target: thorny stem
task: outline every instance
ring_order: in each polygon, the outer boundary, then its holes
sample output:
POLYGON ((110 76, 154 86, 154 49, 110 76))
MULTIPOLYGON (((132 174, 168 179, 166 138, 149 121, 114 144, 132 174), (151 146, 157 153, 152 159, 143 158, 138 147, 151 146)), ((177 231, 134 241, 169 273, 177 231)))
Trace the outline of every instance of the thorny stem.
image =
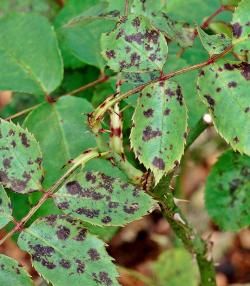
POLYGON ((232 50, 232 46, 228 46, 222 53, 213 56, 207 60, 198 64, 182 68, 182 69, 165 74, 154 80, 148 81, 148 82, 126 92, 117 97, 116 93, 109 96, 102 104, 97 107, 95 111, 89 114, 89 119, 88 117, 90 127, 93 128, 98 124, 100 123, 105 113, 114 105, 124 99, 136 93, 140 92, 146 87, 151 84, 161 81, 164 81, 181 74, 201 68, 209 65, 221 58, 232 50))
POLYGON ((173 173, 167 176, 161 180, 154 190, 152 194, 154 198, 158 200, 162 210, 164 216, 170 225, 174 232, 181 240, 188 251, 195 256, 199 268, 200 276, 200 286, 216 286, 215 275, 215 271, 211 257, 208 252, 208 248, 206 243, 193 229, 188 223, 184 217, 181 211, 174 201, 174 197, 170 189, 170 183, 172 179, 173 173))
POLYGON ((20 220, 22 221, 16 222, 16 226, 3 237, 0 241, 0 245, 2 244, 10 237, 16 232, 22 230, 24 226, 29 220, 43 204, 47 199, 51 197, 72 173, 81 165, 83 165, 90 160, 94 158, 103 156, 107 155, 108 152, 103 153, 99 153, 96 149, 88 149, 77 157, 71 161, 72 166, 66 171, 64 175, 57 180, 44 194, 33 208, 31 208, 27 215, 20 220))
MULTIPOLYGON (((173 178, 175 172, 173 171, 161 180, 154 190, 151 191, 151 195, 158 200, 162 210, 164 216, 170 225, 174 232, 181 240, 188 251, 195 256, 198 266, 200 274, 200 286, 216 286, 215 275, 215 271, 211 257, 210 253, 208 251, 207 243, 195 232, 191 225, 190 226, 177 205, 176 205, 174 196, 171 190, 171 182, 173 178)), ((199 136, 203 132, 207 126, 202 119, 197 123, 195 130, 192 135, 188 138, 185 150, 187 150, 190 146, 199 136)))

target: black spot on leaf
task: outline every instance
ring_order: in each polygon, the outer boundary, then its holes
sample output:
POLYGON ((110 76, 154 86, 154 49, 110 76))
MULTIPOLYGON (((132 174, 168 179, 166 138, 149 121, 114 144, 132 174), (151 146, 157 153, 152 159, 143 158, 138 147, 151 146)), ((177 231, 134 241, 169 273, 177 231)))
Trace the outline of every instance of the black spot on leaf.
POLYGON ((233 31, 233 35, 235 38, 239 38, 241 36, 242 32, 242 26, 238 23, 234 23, 232 26, 233 31))
POLYGON ((153 117, 154 110, 151 108, 150 108, 145 111, 143 113, 145 117, 153 117))
POLYGON ((142 140, 144 141, 148 141, 158 136, 161 136, 162 134, 163 133, 159 130, 152 130, 152 127, 151 126, 147 126, 143 131, 143 133, 142 140))
POLYGON ((3 165, 5 169, 9 169, 11 166, 11 162, 10 158, 5 158, 3 161, 3 165))
POLYGON ((242 71, 241 73, 243 77, 247 80, 250 80, 250 64, 246 63, 242 63, 241 65, 242 71))
POLYGON ((91 260, 94 261, 98 261, 100 259, 100 255, 96 249, 92 248, 91 247, 88 251, 88 254, 91 260))
POLYGON ((138 203, 134 203, 130 205, 125 205, 123 208, 124 212, 128 213, 129 214, 134 214, 139 208, 139 207, 138 203))
POLYGON ((20 132, 19 135, 19 136, 21 140, 21 144, 22 142, 23 146, 28 147, 26 148, 30 147, 30 144, 28 139, 25 133, 20 132))
POLYGON ((91 181, 93 185, 96 181, 96 176, 90 172, 87 172, 85 177, 87 181, 91 181))
POLYGON ((82 261, 78 259, 76 259, 77 267, 77 273, 79 274, 83 274, 85 271, 85 263, 82 261))
POLYGON ((106 55, 108 58, 109 59, 117 57, 116 56, 115 51, 113 50, 108 50, 107 52, 106 50, 106 55))
POLYGON ((237 86, 237 83, 234 81, 232 81, 228 83, 228 87, 231 88, 233 88, 237 86))
POLYGON ((164 115, 167 116, 170 114, 171 110, 168 108, 166 108, 164 112, 164 115))
POLYGON ((208 95, 204 95, 205 99, 206 97, 207 102, 212 110, 214 110, 215 102, 215 101, 212 97, 208 95))
POLYGON ((69 207, 69 203, 67 201, 63 201, 65 202, 62 202, 58 204, 57 205, 59 209, 64 210, 68 209, 69 207))
POLYGON ((81 207, 83 208, 78 208, 76 211, 76 213, 81 214, 79 215, 83 214, 87 217, 89 218, 98 217, 99 215, 99 210, 98 210, 87 208, 81 207))
POLYGON ((68 269, 69 269, 71 265, 70 261, 65 259, 61 259, 59 263, 63 268, 68 269))
POLYGON ((162 159, 158 157, 154 157, 152 164, 157 168, 161 170, 164 170, 165 168, 165 164, 163 160, 164 159, 162 159))
POLYGON ((67 227, 60 225, 62 226, 59 226, 57 231, 56 232, 58 239, 63 240, 65 240, 69 237, 70 233, 70 229, 67 228, 67 227))
POLYGON ((107 217, 102 218, 102 222, 105 224, 107 224, 111 222, 112 220, 110 216, 105 216, 107 217))
POLYGON ((87 231, 86 229, 81 228, 78 233, 76 237, 74 237, 74 240, 79 241, 84 241, 86 237, 87 231))
POLYGON ((70 181, 72 182, 68 182, 66 185, 66 186, 68 193, 70 193, 72 195, 76 195, 81 193, 81 188, 80 184, 76 181, 70 181))

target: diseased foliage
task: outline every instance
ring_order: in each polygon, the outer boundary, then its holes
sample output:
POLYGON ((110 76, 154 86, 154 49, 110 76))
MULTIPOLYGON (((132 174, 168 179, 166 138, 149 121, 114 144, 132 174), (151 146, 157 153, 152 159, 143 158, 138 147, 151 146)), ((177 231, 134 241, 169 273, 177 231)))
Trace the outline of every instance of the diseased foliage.
MULTIPOLYGON (((163 252, 152 266, 152 276, 145 278, 149 285, 163 285, 216 286, 215 271, 207 243, 194 230, 176 204, 175 196, 182 196, 180 184, 174 181, 177 174, 182 174, 184 150, 190 146, 206 127, 202 118, 209 111, 216 131, 229 145, 213 167, 206 183, 205 196, 206 208, 211 218, 221 229, 237 231, 250 225, 250 120, 250 105, 249 94, 250 72, 249 54, 250 46, 250 0, 189 0, 160 0, 67 0, 61 7, 52 0, 10 0, 0 2, 0 64, 1 68, 0 89, 13 91, 13 102, 4 108, 0 122, 0 222, 1 234, 0 245, 17 231, 19 247, 30 254, 33 265, 37 272, 54 286, 82 285, 91 286, 108 286, 119 285, 117 268, 105 248, 105 243, 123 226, 146 215, 155 209, 160 210, 184 246, 195 258, 197 266, 182 248, 163 252), (171 186, 178 186, 178 192, 171 190, 171 186)), ((18 262, 0 254, 0 286, 18 285, 30 286, 33 282, 18 262)))
POLYGON ((210 215, 221 228, 225 230, 237 230, 250 225, 250 157, 236 153, 231 150, 222 155, 214 166, 208 178, 206 185, 206 206, 210 215), (221 215, 221 211, 223 208, 223 215, 221 215))
POLYGON ((156 70, 161 71, 164 64, 167 58, 168 50, 167 43, 162 33, 153 27, 148 19, 142 16, 130 16, 127 18, 122 18, 115 29, 109 33, 103 35, 101 40, 103 49, 102 54, 107 61, 110 68, 117 72, 121 71, 126 72, 136 72, 136 73, 152 71, 156 70))
POLYGON ((202 70, 199 75, 197 88, 199 93, 211 112, 216 127, 218 131, 233 148, 234 149, 246 154, 250 156, 250 128, 249 121, 250 111, 248 91, 250 79, 250 65, 246 63, 226 61, 223 60, 202 70))
POLYGON ((214 55, 215 54, 219 54, 225 50, 231 44, 231 40, 226 34, 220 33, 222 34, 210 35, 206 34, 201 28, 197 27, 199 35, 199 36, 204 47, 206 49, 210 56, 214 55))
POLYGON ((55 286, 84 284, 82 285, 95 285, 112 286, 118 285, 116 278, 118 275, 113 264, 112 265, 111 259, 107 254, 103 242, 92 235, 87 233, 87 230, 81 222, 68 217, 51 215, 43 218, 35 222, 28 228, 23 231, 18 240, 18 244, 20 248, 30 253, 34 267, 48 280, 52 282, 55 286))
POLYGON ((187 115, 186 108, 180 86, 173 81, 169 80, 155 83, 145 88, 139 97, 133 118, 133 126, 131 132, 131 145, 138 159, 144 164, 146 168, 153 171, 156 181, 158 183, 162 176, 179 164, 179 161, 184 151, 184 145, 187 134, 187 115))
POLYGON ((244 60, 250 62, 250 53, 249 49, 250 39, 250 22, 249 18, 250 2, 249 0, 242 0, 239 4, 239 5, 236 9, 233 15, 232 27, 233 35, 233 43, 235 52, 240 54, 242 58, 242 60, 244 60))
POLYGON ((1 139, 0 137, 0 181, 4 186, 9 188, 18 193, 30 193, 41 189, 41 182, 43 178, 42 157, 41 151, 38 143, 35 139, 33 135, 26 130, 10 122, 2 120, 1 119, 0 124, 1 139))
POLYGON ((18 264, 15 260, 10 258, 10 257, 0 254, 0 285, 5 285, 26 286, 32 286, 33 284, 31 279, 28 274, 21 265, 18 264))
POLYGON ((101 173, 88 171, 86 172, 80 172, 71 178, 55 195, 54 199, 58 207, 65 213, 75 218, 97 225, 110 225, 114 226, 123 225, 139 218, 146 214, 153 206, 153 200, 139 188, 117 178, 111 177, 101 173))
POLYGON ((6 193, 3 187, 0 184, 0 229, 4 227, 8 222, 12 220, 12 213, 11 202, 6 193))

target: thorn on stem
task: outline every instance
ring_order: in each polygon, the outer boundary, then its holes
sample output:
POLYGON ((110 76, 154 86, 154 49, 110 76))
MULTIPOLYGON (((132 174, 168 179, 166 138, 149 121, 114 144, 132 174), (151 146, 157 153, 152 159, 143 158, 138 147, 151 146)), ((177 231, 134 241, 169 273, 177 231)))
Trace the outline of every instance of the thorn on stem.
POLYGON ((186 222, 184 221, 179 213, 175 213, 173 217, 174 220, 183 224, 184 225, 186 225, 186 222))

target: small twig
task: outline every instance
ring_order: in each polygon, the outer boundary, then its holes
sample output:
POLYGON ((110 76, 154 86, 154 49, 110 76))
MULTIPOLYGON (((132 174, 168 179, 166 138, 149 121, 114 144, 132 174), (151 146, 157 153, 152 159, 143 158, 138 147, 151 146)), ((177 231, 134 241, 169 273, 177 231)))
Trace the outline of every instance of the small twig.
POLYGON ((35 109, 41 105, 41 103, 39 104, 37 104, 33 106, 23 110, 17 113, 6 118, 4 119, 7 120, 12 120, 25 114, 30 112, 31 111, 35 109))
POLYGON ((125 6, 124 15, 127 16, 128 16, 129 8, 129 0, 125 0, 125 6))
POLYGON ((65 5, 65 0, 56 0, 54 1, 62 7, 65 5))
POLYGON ((105 101, 97 107, 95 111, 89 114, 88 120, 89 122, 90 128, 95 128, 96 125, 100 124, 101 121, 105 113, 114 105, 124 99, 136 93, 140 92, 146 87, 151 84, 161 81, 164 81, 181 74, 201 68, 211 64, 221 58, 232 50, 232 46, 228 46, 221 54, 216 55, 201 63, 186 67, 183 68, 179 70, 171 72, 170 73, 161 75, 159 78, 150 81, 137 87, 126 92, 122 94, 118 97, 117 98, 116 93, 111 95, 107 97, 105 101))
POLYGON ((164 216, 170 225, 176 235, 180 238, 184 245, 187 250, 196 258, 200 273, 200 286, 216 286, 215 275, 215 270, 213 264, 213 262, 208 259, 208 249, 206 243, 192 228, 187 221, 179 208, 175 203, 173 195, 169 187, 171 181, 174 173, 172 173, 163 178, 160 182, 152 192, 153 197, 158 200, 162 210, 164 216))
POLYGON ((202 23, 201 27, 202 29, 206 29, 215 17, 224 11, 234 11, 234 7, 232 6, 227 5, 223 5, 220 7, 212 14, 202 23))
MULTIPOLYGON (((108 78, 106 75, 102 74, 101 74, 100 78, 81 87, 66 94, 61 96, 73 95, 92 87, 100 83, 104 82, 108 80, 108 78)), ((17 118, 35 109, 41 105, 42 103, 38 104, 37 104, 29 108, 23 110, 4 119, 7 120, 11 120, 15 118, 17 118)), ((50 103, 54 103, 55 101, 50 96, 46 96, 46 101, 50 103)))
POLYGON ((43 195, 38 202, 33 208, 31 208, 27 215, 20 220, 22 221, 16 222, 16 223, 15 227, 6 234, 0 241, 0 245, 4 243, 7 239, 13 235, 14 233, 22 230, 24 226, 29 220, 44 203, 47 199, 53 196, 53 195, 58 189, 73 172, 81 165, 83 165, 90 160, 94 158, 103 156, 107 155, 107 152, 103 153, 99 153, 96 149, 88 149, 79 156, 72 161, 72 165, 63 176, 58 179, 43 195))
POLYGON ((74 95, 81 92, 94 86, 100 83, 102 83, 108 80, 109 78, 109 77, 105 75, 101 75, 98 79, 87 84, 70 92, 64 95, 74 95))

